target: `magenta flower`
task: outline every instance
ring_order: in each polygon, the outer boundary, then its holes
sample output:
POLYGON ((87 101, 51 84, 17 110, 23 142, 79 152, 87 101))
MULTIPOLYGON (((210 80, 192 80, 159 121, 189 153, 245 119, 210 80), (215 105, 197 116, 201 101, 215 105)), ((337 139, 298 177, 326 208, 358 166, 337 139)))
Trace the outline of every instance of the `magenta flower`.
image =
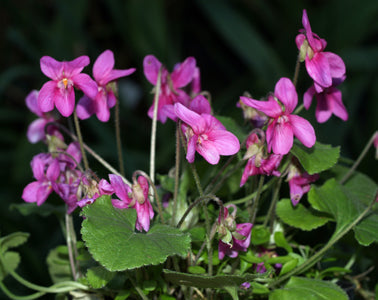
MULTIPOLYGON (((45 140, 46 138, 45 126, 50 122, 54 122, 55 121, 54 117, 48 114, 43 113, 40 109, 38 105, 38 91, 33 89, 27 96, 25 100, 26 104, 30 111, 37 115, 39 117, 30 124, 27 131, 27 137, 30 143, 36 143, 42 140, 45 140)), ((54 135, 63 141, 63 137, 57 129, 57 128, 53 126, 49 126, 46 132, 50 135, 54 135)))
POLYGON ((236 210, 237 210, 235 205, 227 205, 224 209, 223 221, 220 213, 218 219, 218 232, 220 236, 218 247, 218 256, 220 260, 226 255, 233 258, 238 256, 238 252, 241 251, 245 252, 249 246, 251 237, 251 230, 254 224, 248 223, 236 224, 235 220, 236 216, 236 210), (233 207, 233 212, 229 214, 228 208, 233 207))
POLYGON ((81 72, 85 66, 89 65, 89 58, 86 56, 81 56, 72 61, 65 62, 67 61, 60 62, 48 56, 41 57, 40 63, 41 69, 44 74, 52 80, 45 83, 40 90, 38 97, 38 104, 42 112, 47 112, 53 110, 55 106, 62 115, 66 117, 71 115, 75 106, 75 96, 74 87, 78 88, 91 98, 95 97, 97 93, 97 84, 86 74, 82 74, 81 72))
POLYGON ((137 182, 133 184, 132 188, 124 182, 120 176, 112 174, 109 175, 110 182, 113 188, 115 193, 120 200, 112 199, 113 206, 119 209, 131 208, 135 208, 137 213, 136 229, 140 231, 143 229, 148 232, 150 226, 150 222, 153 218, 154 214, 151 204, 148 198, 148 193, 149 187, 147 179, 143 176, 139 176, 137 182))
POLYGON ((345 65, 342 59, 336 54, 329 52, 324 52, 327 43, 316 34, 312 32, 306 10, 303 10, 302 22, 304 29, 299 30, 301 32, 296 38, 296 42, 297 46, 300 51, 301 58, 305 61, 306 68, 309 75, 314 81, 314 85, 317 92, 321 92, 323 89, 332 86, 332 78, 342 78, 345 74, 345 65))
POLYGON ((58 178, 60 174, 60 169, 58 160, 53 158, 50 154, 41 153, 33 157, 31 164, 33 175, 36 181, 30 183, 25 187, 23 191, 22 198, 25 202, 35 203, 39 206, 44 203, 53 190, 53 184, 58 178))
POLYGON ((266 138, 269 152, 273 149, 273 153, 285 155, 289 152, 293 144, 293 136, 297 137, 306 147, 312 147, 315 143, 316 139, 315 132, 311 124, 306 120, 299 116, 291 114, 294 110, 297 104, 298 100, 297 94, 294 86, 290 79, 286 78, 281 78, 277 83, 275 87, 274 96, 270 95, 267 101, 260 101, 248 98, 249 97, 239 97, 245 104, 254 108, 264 113, 270 118, 267 129, 266 138))
POLYGON ((238 152, 240 148, 240 144, 236 136, 226 130, 224 126, 214 117, 209 114, 205 113, 201 115, 189 109, 180 103, 176 103, 173 107, 178 118, 179 118, 189 126, 185 133, 188 141, 187 148, 187 153, 186 157, 189 163, 193 163, 195 158, 195 150, 211 164, 217 164, 220 159, 220 155, 232 155, 238 152))
POLYGON ((113 51, 109 50, 105 50, 96 60, 93 67, 93 76, 98 86, 98 90, 95 97, 91 98, 85 95, 80 99, 77 108, 77 114, 80 119, 86 119, 95 114, 100 121, 107 122, 110 116, 110 108, 114 107, 117 101, 113 91, 109 83, 114 81, 119 78, 127 76, 135 72, 135 68, 121 70, 113 69, 115 64, 113 51))
POLYGON ((325 88, 322 92, 318 93, 314 85, 309 88, 305 93, 303 99, 304 107, 308 110, 311 104, 312 99, 315 95, 317 103, 315 114, 316 118, 319 123, 323 123, 327 121, 331 116, 333 114, 338 117, 344 121, 347 121, 348 117, 348 113, 342 101, 342 92, 335 87, 338 84, 333 84, 331 87, 325 88))
MULTIPOLYGON (((150 83, 156 86, 159 70, 162 69, 161 74, 161 80, 157 119, 163 123, 169 118, 176 121, 177 117, 174 111, 174 103, 181 103, 187 106, 190 98, 188 94, 179 88, 184 87, 190 83, 196 73, 196 61, 193 57, 189 57, 182 63, 176 65, 171 75, 156 57, 152 55, 148 55, 144 59, 143 63, 145 76, 150 83)), ((148 114, 149 118, 153 118, 154 103, 149 109, 148 114)), ((194 89, 197 89, 196 83, 194 89)))

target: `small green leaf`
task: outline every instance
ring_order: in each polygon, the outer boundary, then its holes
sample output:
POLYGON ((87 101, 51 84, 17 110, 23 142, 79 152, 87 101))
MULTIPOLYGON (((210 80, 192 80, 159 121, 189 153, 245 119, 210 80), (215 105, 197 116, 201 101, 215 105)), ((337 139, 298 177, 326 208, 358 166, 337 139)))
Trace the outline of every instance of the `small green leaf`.
POLYGON ((262 225, 256 225, 258 226, 254 226, 251 231, 251 243, 254 245, 260 245, 268 242, 270 238, 270 232, 268 228, 262 225))
POLYGON ((340 154, 340 147, 334 147, 316 142, 312 148, 307 148, 301 144, 294 144, 290 152, 295 156, 296 156, 303 167, 310 175, 321 172, 330 168, 336 164, 340 154))
POLYGON ((203 267, 199 266, 189 266, 188 268, 188 272, 192 274, 205 274, 206 272, 206 271, 203 267))
POLYGON ((272 292, 269 296, 269 300, 301 300, 305 299, 318 300, 331 299, 344 300, 348 300, 348 297, 344 291, 340 287, 333 283, 328 281, 324 281, 313 279, 298 277, 291 277, 289 281, 283 289, 277 289, 272 292))
POLYGON ((229 293, 233 300, 239 300, 238 293, 238 288, 236 287, 224 287, 224 291, 225 290, 229 293))
POLYGON ((10 205, 10 209, 15 209, 19 211, 23 216, 28 216, 32 214, 36 214, 44 217, 48 216, 52 214, 64 215, 66 212, 65 206, 63 205, 56 206, 48 203, 44 203, 44 205, 40 206, 39 206, 35 203, 24 203, 20 204, 14 204, 10 205))
POLYGON ((110 196, 102 196, 92 204, 83 208, 82 214, 85 218, 82 224, 81 233, 87 247, 93 258, 110 271, 120 271, 128 269, 132 269, 146 265, 154 265, 162 263, 166 260, 168 256, 175 255, 185 256, 190 248, 190 237, 188 233, 184 233, 178 229, 164 225, 157 225, 151 226, 149 232, 135 232, 136 213, 135 209, 117 209, 112 206, 110 196))
POLYGON ((190 274, 171 271, 164 269, 163 272, 166 279, 174 284, 179 285, 183 285, 201 288, 223 288, 227 286, 230 287, 235 286, 239 287, 243 283, 247 281, 252 281, 257 278, 265 278, 264 274, 255 274, 233 275, 224 275, 210 276, 194 274, 190 274))
POLYGON ((67 249, 67 246, 59 246, 54 249, 50 251, 46 259, 50 276, 53 282, 56 283, 72 280, 72 275, 69 261, 68 252, 62 249, 67 249))
POLYGON ((287 241, 283 233, 284 232, 278 231, 274 233, 274 238, 275 242, 278 247, 282 247, 283 248, 289 253, 293 252, 293 250, 292 248, 287 241))
POLYGON ((331 219, 326 216, 306 208, 300 203, 295 206, 293 206, 290 199, 281 199, 277 204, 276 208, 276 212, 279 218, 285 223, 293 227, 298 228, 302 230, 309 231, 324 225, 331 219))
POLYGON ((287 273, 295 268, 298 264, 298 259, 293 259, 285 263, 282 267, 280 272, 280 276, 281 276, 287 273))
POLYGON ((8 251, 2 254, 2 261, 0 261, 0 281, 1 281, 6 277, 8 273, 15 270, 18 266, 20 262, 20 255, 16 252, 10 251, 8 251))
POLYGON ((157 286, 157 282, 154 280, 145 280, 144 282, 143 280, 142 289, 145 291, 153 291, 155 290, 157 286))
POLYGON ((100 266, 96 266, 89 269, 87 271, 86 277, 90 286, 96 289, 98 289, 103 287, 115 276, 115 272, 110 272, 104 268, 100 266))
POLYGON ((270 292, 270 290, 265 286, 259 283, 255 282, 250 282, 252 290, 254 294, 266 294, 270 292))
POLYGON ((21 232, 16 232, 11 234, 10 234, 1 238, 0 239, 0 250, 1 248, 2 252, 6 252, 9 248, 14 248, 19 246, 25 243, 29 237, 29 233, 21 232))

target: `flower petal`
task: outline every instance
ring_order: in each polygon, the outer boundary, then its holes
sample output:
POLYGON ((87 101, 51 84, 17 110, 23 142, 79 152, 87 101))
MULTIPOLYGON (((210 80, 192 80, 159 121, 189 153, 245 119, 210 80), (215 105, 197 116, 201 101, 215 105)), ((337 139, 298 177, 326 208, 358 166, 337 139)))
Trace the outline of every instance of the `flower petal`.
POLYGON ((239 141, 235 135, 225 130, 213 130, 208 133, 208 138, 213 144, 216 148, 219 154, 222 155, 233 155, 237 153, 240 149, 240 145, 239 141))
POLYGON ((285 108, 285 114, 289 114, 292 113, 297 105, 298 99, 297 93, 294 85, 290 79, 288 78, 282 78, 276 83, 275 88, 274 94, 278 99, 280 101, 284 104, 285 108))
POLYGON ((332 104, 332 112, 338 117, 344 121, 348 121, 348 113, 343 103, 342 102, 342 92, 335 88, 331 88, 333 89, 330 89, 327 97, 332 104))
POLYGON ((73 83, 74 81, 74 86, 81 90, 86 95, 90 98, 95 98, 98 92, 98 88, 97 84, 89 75, 80 73, 80 74, 75 75, 72 77, 73 83))
POLYGON ((310 107, 312 102, 312 100, 316 92, 315 89, 316 88, 312 85, 304 94, 303 98, 303 102, 304 106, 306 109, 307 111, 310 107))
POLYGON ((109 108, 107 104, 107 96, 105 91, 103 90, 99 92, 98 92, 96 97, 95 98, 95 110, 97 118, 102 122, 106 122, 109 120, 110 116, 110 112, 109 108))
POLYGON ((110 50, 105 50, 104 52, 99 55, 95 62, 93 66, 93 76, 98 83, 101 84, 107 84, 101 81, 107 77, 110 73, 114 66, 115 61, 114 60, 114 55, 112 51, 110 50))
POLYGON ((78 118, 82 120, 87 119, 95 113, 95 105, 94 100, 90 99, 88 96, 84 95, 85 96, 81 97, 77 105, 76 110, 76 111, 78 118))
POLYGON ((128 69, 120 70, 116 69, 111 71, 105 79, 104 78, 103 84, 107 84, 107 83, 117 79, 123 77, 127 76, 135 72, 137 70, 134 68, 130 68, 128 69))
POLYGON ((51 163, 47 169, 46 174, 46 178, 50 181, 56 181, 58 178, 60 174, 60 168, 59 163, 57 159, 54 159, 51 163))
POLYGON ((45 133, 44 128, 48 121, 44 120, 46 119, 39 118, 35 120, 29 125, 29 126, 27 130, 27 137, 30 143, 34 144, 44 139, 45 137, 45 133))
POLYGON ((111 182, 112 187, 114 190, 114 192, 119 198, 120 199, 128 204, 132 201, 132 198, 129 197, 129 194, 133 193, 129 185, 126 184, 120 176, 113 174, 109 174, 110 184, 111 182))
POLYGON ((200 134, 201 133, 205 130, 206 126, 206 122, 205 121, 200 115, 193 111, 189 109, 180 103, 176 103, 174 106, 174 109, 177 116, 179 118, 190 126, 196 134, 200 134))
POLYGON ((199 114, 208 113, 206 114, 211 114, 211 107, 209 101, 202 95, 197 95, 190 103, 190 104, 189 108, 193 111, 199 114))
POLYGON ((196 65, 196 61, 194 57, 188 57, 187 59, 176 68, 173 71, 171 75, 171 79, 174 87, 177 88, 183 87, 190 83, 192 81, 195 71, 196 65))
POLYGON ((41 70, 46 76, 54 80, 58 80, 62 74, 63 72, 63 67, 64 63, 62 62, 57 61, 53 58, 49 56, 43 56, 40 60, 40 64, 41 70))
POLYGON ((307 58, 306 56, 305 62, 306 68, 309 75, 313 80, 324 88, 329 87, 332 85, 332 80, 330 67, 327 56, 320 52, 316 53, 315 53, 312 59, 307 58))
POLYGON ((64 66, 64 68, 65 76, 70 77, 74 76, 80 73, 84 68, 86 66, 90 63, 90 60, 88 56, 81 56, 71 61, 63 62, 64 66))
POLYGON ((29 203, 36 202, 37 202, 37 197, 36 199, 38 189, 39 189, 41 184, 39 181, 36 181, 29 183, 24 189, 21 197, 24 201, 29 203))
POLYGON ((316 93, 317 104, 315 114, 317 121, 317 122, 322 123, 326 122, 331 116, 332 115, 332 111, 330 105, 330 104, 327 98, 328 97, 326 93, 324 91, 323 93, 317 94, 316 93))
POLYGON ((252 99, 247 97, 241 96, 240 98, 245 105, 255 108, 257 110, 262 112, 268 116, 273 118, 277 117, 282 114, 282 109, 280 105, 275 101, 273 97, 269 96, 268 101, 263 101, 252 99))
POLYGON ((27 96, 25 100, 26 104, 30 111, 37 115, 39 117, 43 117, 43 114, 38 105, 38 91, 36 90, 32 90, 27 96))
POLYGON ((54 109, 54 98, 57 93, 59 93, 59 90, 55 81, 47 81, 42 87, 38 95, 38 105, 41 112, 46 112, 50 111, 54 109))
POLYGON ((157 81, 158 74, 160 69, 162 65, 161 63, 155 56, 151 55, 147 55, 144 59, 143 61, 143 65, 144 73, 147 79, 151 84, 156 85, 157 81))
POLYGON ((288 153, 292 147, 293 143, 293 132, 292 128, 290 124, 286 122, 282 122, 284 123, 276 123, 272 132, 272 135, 270 143, 274 154, 280 154, 284 155, 288 153))
POLYGON ((290 120, 290 123, 292 127, 293 134, 302 142, 302 144, 309 148, 310 148, 315 144, 316 140, 315 132, 310 122, 303 118, 299 116, 295 115, 291 115, 289 116, 290 120))
POLYGON ((341 57, 331 52, 323 52, 323 54, 328 60, 329 65, 330 67, 330 71, 331 77, 336 78, 341 78, 345 75, 346 69, 345 64, 341 57))
POLYGON ((193 163, 195 158, 195 152, 196 148, 195 148, 197 140, 198 140, 198 136, 197 135, 193 135, 190 139, 187 146, 187 152, 186 159, 187 159, 189 163, 193 163))
POLYGON ((201 143, 197 143, 196 148, 197 152, 207 160, 210 164, 214 165, 218 163, 220 159, 220 156, 216 147, 212 141, 207 140, 203 140, 201 143))
POLYGON ((75 95, 74 90, 72 86, 68 86, 67 89, 63 88, 64 89, 59 89, 55 96, 55 105, 59 112, 65 117, 66 117, 70 116, 73 112, 75 105, 75 95))

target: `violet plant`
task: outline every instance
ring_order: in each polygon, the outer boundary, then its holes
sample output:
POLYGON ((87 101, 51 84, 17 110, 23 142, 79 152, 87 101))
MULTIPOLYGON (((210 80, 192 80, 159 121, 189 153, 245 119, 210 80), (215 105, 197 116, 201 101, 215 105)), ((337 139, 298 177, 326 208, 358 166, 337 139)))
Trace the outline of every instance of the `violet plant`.
POLYGON ((371 178, 355 170, 369 148, 378 145, 378 132, 374 133, 356 162, 344 165, 340 159, 340 148, 318 142, 312 124, 299 114, 303 107, 309 109, 313 98, 317 99, 316 118, 319 123, 326 122, 333 114, 344 121, 349 118, 337 86, 347 79, 344 61, 336 54, 324 51, 327 42, 312 31, 305 9, 302 18, 303 27, 295 40, 299 53, 293 80, 283 77, 276 83, 274 90, 261 99, 254 99, 247 94, 233 100, 241 108, 245 123, 213 114, 209 93, 201 89, 200 68, 192 56, 174 66, 172 73, 153 55, 146 56, 143 63, 145 77, 153 86, 154 101, 147 114, 152 120, 150 170, 135 170, 131 179, 125 178, 121 148, 116 79, 133 74, 135 68, 114 70, 115 60, 111 50, 104 51, 93 65, 93 79, 82 71, 89 63, 89 57, 83 56, 68 62, 59 62, 48 56, 41 57, 41 70, 50 80, 37 91, 32 91, 26 98, 26 104, 38 118, 29 127, 27 137, 31 143, 43 142, 47 150, 34 156, 30 166, 34 178, 24 189, 21 197, 26 203, 17 207, 31 211, 44 206, 54 192, 64 202, 65 214, 61 221, 66 244, 52 250, 46 260, 54 284, 48 287, 36 285, 22 278, 16 271, 20 261, 19 254, 11 249, 27 242, 28 233, 19 232, 0 238, 0 288, 11 299, 34 299, 49 293, 87 299, 237 299, 242 298, 257 299, 348 299, 346 292, 337 284, 338 280, 347 280, 354 261, 353 256, 347 265, 326 268, 323 263, 329 250, 352 230, 359 245, 367 246, 378 241, 377 185, 371 178), (113 106, 116 113, 119 172, 84 142, 79 123, 95 114, 101 122, 108 122, 113 106), (172 169, 168 174, 155 174, 156 121, 176 122, 176 154, 172 169), (335 223, 333 235, 320 247, 303 244, 296 238, 296 232, 304 231, 310 236, 312 231, 331 222, 335 223), (315 83, 304 93, 296 88, 300 62, 304 62, 307 73, 315 83), (6 287, 4 280, 8 275, 35 292, 25 296, 18 295, 6 287), (87 157, 88 153, 108 170, 108 178, 99 178, 87 157), (73 133, 65 124, 72 119, 76 125, 73 133), (80 222, 80 237, 75 230, 73 218, 80 222), (55 106, 59 114, 51 114, 55 106))

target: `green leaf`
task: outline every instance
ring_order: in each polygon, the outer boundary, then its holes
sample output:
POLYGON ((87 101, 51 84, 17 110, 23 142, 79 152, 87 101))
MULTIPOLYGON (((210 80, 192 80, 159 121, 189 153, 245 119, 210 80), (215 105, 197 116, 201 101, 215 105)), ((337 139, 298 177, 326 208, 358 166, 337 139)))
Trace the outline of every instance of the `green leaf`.
POLYGON ((310 210, 305 207, 300 203, 294 207, 292 204, 290 199, 281 199, 277 204, 276 208, 276 212, 279 218, 285 223, 293 227, 298 228, 305 231, 309 231, 324 225, 330 220, 330 218, 315 211, 310 210))
POLYGON ((254 294, 266 294, 270 292, 270 290, 265 286, 256 282, 250 282, 252 290, 254 294))
POLYGON ((56 283, 72 280, 72 275, 69 260, 67 246, 59 246, 54 249, 50 251, 46 259, 50 276, 53 282, 56 283))
POLYGON ((224 291, 225 290, 229 293, 233 300, 239 300, 238 293, 238 288, 236 287, 224 287, 224 291))
POLYGON ((188 268, 188 272, 192 274, 205 274, 206 272, 206 271, 203 267, 199 266, 189 266, 188 268))
POLYGON ((36 214, 44 217, 48 216, 52 214, 64 215, 66 212, 65 206, 63 205, 56 206, 48 203, 44 203, 44 205, 40 206, 39 206, 35 203, 24 203, 20 204, 14 204, 10 205, 10 209, 15 209, 19 211, 23 216, 28 216, 32 214, 36 214))
POLYGON ((289 253, 293 252, 293 250, 292 248, 287 241, 283 233, 284 232, 278 231, 274 233, 274 238, 275 242, 278 247, 282 247, 283 248, 289 253))
POLYGON ((2 281, 7 275, 10 271, 14 271, 18 266, 20 262, 20 255, 16 252, 10 251, 6 252, 2 254, 2 259, 0 262, 0 281, 2 281))
POLYGON ((307 148, 301 144, 297 144, 295 143, 290 151, 294 156, 296 156, 303 167, 310 175, 321 172, 330 168, 336 164, 338 159, 340 155, 340 147, 333 147, 330 145, 326 145, 316 142, 312 148, 307 148))
POLYGON ((233 275, 224 275, 210 276, 184 273, 176 272, 165 269, 164 268, 163 273, 165 278, 172 283, 178 285, 183 285, 201 288, 222 288, 226 287, 239 286, 243 283, 247 281, 252 281, 257 278, 264 278, 265 276, 261 274, 255 274, 233 275))
POLYGON ((295 268, 298 264, 298 259, 293 259, 285 263, 282 267, 280 272, 280 276, 281 276, 287 273, 295 268))
POLYGON ((331 299, 344 300, 348 300, 346 293, 338 286, 332 282, 306 278, 296 277, 291 277, 289 281, 283 289, 278 289, 273 291, 269 296, 269 300, 301 300, 305 299, 318 300, 331 299))
POLYGON ((12 248, 17 247, 25 243, 29 237, 29 233, 21 232, 17 232, 10 234, 1 238, 0 239, 0 248, 2 252, 6 252, 9 248, 12 248))
POLYGON ((190 248, 190 235, 179 230, 179 229, 159 224, 151 227, 148 233, 135 231, 136 213, 135 209, 117 209, 112 206, 110 196, 102 196, 92 204, 83 208, 82 214, 85 218, 82 224, 81 233, 87 247, 93 258, 110 271, 120 271, 128 269, 132 269, 146 265, 154 265, 162 263, 166 260, 168 256, 175 255, 185 256, 190 248))
POLYGON ((262 225, 256 225, 258 226, 254 226, 251 231, 251 243, 254 245, 260 245, 268 242, 270 238, 270 232, 268 228, 262 225))
POLYGON ((98 289, 104 287, 111 280, 112 280, 115 275, 115 273, 114 272, 110 272, 104 268, 100 266, 96 266, 91 268, 87 270, 86 277, 90 286, 96 289, 98 289))

